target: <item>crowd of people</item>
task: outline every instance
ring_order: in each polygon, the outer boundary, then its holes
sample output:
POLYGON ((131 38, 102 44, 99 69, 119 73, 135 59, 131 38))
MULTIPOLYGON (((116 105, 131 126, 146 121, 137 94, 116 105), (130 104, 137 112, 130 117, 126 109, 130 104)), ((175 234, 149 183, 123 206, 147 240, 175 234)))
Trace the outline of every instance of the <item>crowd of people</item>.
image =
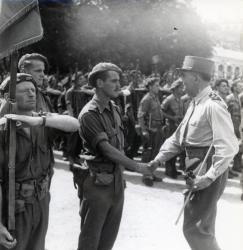
MULTIPOLYGON (((173 67, 162 76, 156 71, 147 77, 137 68, 123 71, 115 65, 110 63, 101 63, 95 66, 91 72, 84 72, 76 67, 73 73, 60 78, 57 74, 48 75, 46 71, 48 67, 48 61, 46 57, 40 54, 35 53, 22 56, 19 61, 18 66, 16 101, 17 105, 17 112, 14 116, 8 114, 9 101, 7 97, 10 79, 5 73, 0 86, 1 97, 0 118, 20 121, 17 131, 17 141, 18 147, 16 169, 23 169, 16 173, 17 188, 18 225, 17 236, 19 249, 44 249, 44 240, 48 224, 49 190, 52 175, 53 157, 52 147, 63 152, 63 159, 69 161, 70 169, 75 174, 79 168, 87 161, 91 176, 90 180, 86 175, 86 190, 92 190, 92 194, 79 189, 79 197, 82 203, 81 210, 81 230, 78 249, 111 249, 117 234, 122 212, 124 195, 123 191, 124 185, 121 173, 110 161, 122 166, 131 171, 137 171, 143 175, 142 180, 145 185, 150 186, 162 181, 150 167, 156 168, 162 164, 165 169, 165 175, 176 180, 180 174, 186 176, 186 157, 189 153, 184 150, 176 150, 172 147, 179 138, 172 139, 183 126, 183 121, 188 110, 192 108, 192 96, 185 92, 185 76, 173 67), (107 186, 114 181, 115 190, 109 190, 105 193, 98 187, 107 186), (40 207, 35 218, 30 217, 34 204, 40 207), (23 227, 35 222, 36 233, 31 227, 23 227), (167 151, 173 151, 173 155, 168 156, 167 151), (133 160, 138 157, 141 159, 139 163, 133 160), (106 86, 107 77, 111 83, 106 86), (36 184, 41 192, 36 192, 36 184), (28 215, 20 213, 25 210, 28 215), (90 181, 94 177, 96 182, 90 181), (35 200, 35 196, 42 197, 35 200), (171 148, 165 148, 170 144, 171 148), (104 74, 108 71, 109 75, 104 74), (114 102, 110 103, 111 98, 114 102), (125 155, 120 152, 124 151, 125 155)), ((195 75, 193 81, 201 83, 210 83, 214 93, 207 97, 227 108, 233 123, 234 132, 240 146, 242 141, 241 118, 241 112, 243 105, 243 79, 236 79, 232 82, 225 79, 218 79, 211 81, 200 72, 199 76, 195 75)), ((236 178, 242 171, 242 152, 241 147, 230 164, 229 178, 236 178)), ((12 248, 17 244, 1 223, 0 228, 0 243, 6 247, 12 248)), ((0 154, 7 156, 6 133, 1 130, 0 154)), ((3 184, 4 168, 7 160, 4 156, 0 162, 0 180, 3 184)), ((207 177, 213 181, 220 175, 216 172, 207 177)), ((186 235, 189 244, 193 246, 191 236, 186 235)), ((218 119, 217 115, 209 113, 211 118, 218 119)), ((187 125, 183 132, 183 136, 188 133, 187 125)), ((197 123, 198 117, 193 126, 200 130, 197 123)), ((224 117, 227 126, 228 112, 224 117)), ((229 153, 233 154, 237 146, 229 153)), ((4 184, 0 191, 5 189, 4 184)), ((210 211, 215 208, 213 204, 210 211)), ((224 108, 220 111, 225 112, 224 108)), ((188 219, 187 223, 192 222, 188 219)))

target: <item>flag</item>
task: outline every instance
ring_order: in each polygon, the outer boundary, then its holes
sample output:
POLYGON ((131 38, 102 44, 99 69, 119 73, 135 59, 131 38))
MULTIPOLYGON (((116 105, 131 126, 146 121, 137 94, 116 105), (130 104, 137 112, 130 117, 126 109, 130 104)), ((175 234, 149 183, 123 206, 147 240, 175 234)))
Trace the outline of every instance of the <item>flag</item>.
POLYGON ((43 30, 39 10, 38 4, 38 0, 0 0, 0 59, 1 59, 9 55, 16 50, 24 47, 40 40, 43 36, 43 30))

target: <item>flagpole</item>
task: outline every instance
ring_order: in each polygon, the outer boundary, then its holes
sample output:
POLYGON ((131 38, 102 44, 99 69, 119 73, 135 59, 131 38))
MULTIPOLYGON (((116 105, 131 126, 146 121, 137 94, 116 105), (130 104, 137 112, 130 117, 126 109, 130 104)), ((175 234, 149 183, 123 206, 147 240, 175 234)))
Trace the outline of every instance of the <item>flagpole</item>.
MULTIPOLYGON (((8 225, 8 229, 11 234, 14 235, 15 227, 15 167, 16 145, 16 122, 11 120, 9 122, 9 152, 8 175, 8 225)), ((13 51, 10 57, 11 59, 10 74, 9 99, 9 113, 15 113, 16 111, 16 105, 15 101, 16 91, 17 66, 18 53, 19 52, 15 51, 13 51)))

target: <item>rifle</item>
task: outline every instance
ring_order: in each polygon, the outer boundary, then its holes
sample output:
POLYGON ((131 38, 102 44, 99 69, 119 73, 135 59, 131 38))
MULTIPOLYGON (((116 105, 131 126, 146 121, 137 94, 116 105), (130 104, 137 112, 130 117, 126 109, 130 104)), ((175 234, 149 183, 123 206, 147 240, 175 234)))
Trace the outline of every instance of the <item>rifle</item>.
MULTIPOLYGON (((10 234, 14 236, 15 228, 15 167, 16 145, 16 122, 11 120, 10 119, 8 128, 9 130, 9 147, 8 176, 8 229, 10 233, 10 234)), ((11 55, 10 77, 9 96, 9 113, 15 113, 16 111, 16 102, 15 104, 16 88, 17 66, 17 59, 18 55, 17 51, 14 51, 11 55)))

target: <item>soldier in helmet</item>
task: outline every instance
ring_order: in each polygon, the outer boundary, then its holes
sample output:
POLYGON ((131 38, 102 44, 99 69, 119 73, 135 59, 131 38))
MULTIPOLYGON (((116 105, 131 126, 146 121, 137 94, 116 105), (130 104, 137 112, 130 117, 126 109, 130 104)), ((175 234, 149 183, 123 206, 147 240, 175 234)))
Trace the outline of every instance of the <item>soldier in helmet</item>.
MULTIPOLYGON (((66 115, 35 113, 36 103, 36 97, 38 90, 37 84, 32 76, 28 74, 20 73, 17 74, 16 95, 16 114, 7 114, 1 118, 0 135, 0 232, 0 249, 13 248, 16 250, 30 249, 35 250, 45 250, 45 238, 48 226, 49 214, 50 190, 51 178, 53 173, 52 140, 54 131, 57 129, 67 132, 73 132, 78 130, 78 121, 74 118, 66 115), (15 219, 16 223, 15 236, 11 235, 6 228, 7 212, 7 202, 8 182, 6 177, 8 174, 8 156, 9 146, 8 131, 5 130, 6 119, 18 121, 16 131, 16 146, 17 150, 16 154, 15 175, 15 219), (12 237, 16 237, 15 241, 12 237)), ((0 89, 6 99, 8 98, 8 92, 10 79, 8 78, 1 84, 0 89)))

